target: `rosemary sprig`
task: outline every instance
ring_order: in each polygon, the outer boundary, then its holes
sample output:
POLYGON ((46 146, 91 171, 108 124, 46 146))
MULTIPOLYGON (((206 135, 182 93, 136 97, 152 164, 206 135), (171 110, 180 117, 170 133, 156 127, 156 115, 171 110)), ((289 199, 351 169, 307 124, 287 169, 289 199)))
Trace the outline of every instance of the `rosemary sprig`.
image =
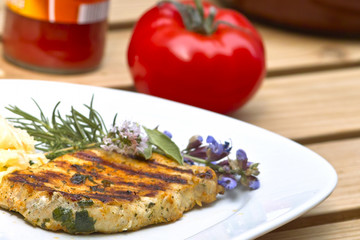
MULTIPOLYGON (((35 147, 39 150, 44 152, 47 158, 51 159, 69 152, 73 152, 80 149, 85 149, 99 147, 102 142, 102 138, 108 134, 108 131, 101 116, 93 107, 93 97, 89 105, 84 105, 89 111, 88 116, 83 115, 72 107, 69 115, 62 116, 58 110, 57 110, 60 103, 59 101, 55 106, 52 112, 51 121, 47 118, 37 102, 33 100, 40 112, 40 119, 22 110, 16 106, 9 105, 11 106, 5 108, 21 117, 15 118, 8 118, 15 126, 28 132, 38 142, 35 147)), ((115 123, 116 116, 115 114, 114 121, 115 123)))
POLYGON ((97 148, 101 148, 106 151, 118 153, 129 156, 135 156, 147 159, 151 157, 152 151, 161 150, 165 155, 183 165, 183 159, 179 149, 176 144, 156 129, 150 129, 143 127, 146 131, 146 136, 143 136, 139 124, 125 120, 122 125, 116 125, 117 114, 114 116, 112 128, 108 131, 101 116, 93 107, 93 97, 89 105, 85 105, 89 112, 87 117, 71 106, 70 114, 62 116, 58 110, 59 102, 55 105, 50 121, 46 116, 36 101, 33 100, 40 112, 40 117, 38 118, 22 110, 16 106, 10 105, 7 109, 20 117, 7 118, 16 127, 25 130, 38 142, 35 146, 36 149, 45 152, 45 156, 50 160, 62 155, 84 149, 97 148))

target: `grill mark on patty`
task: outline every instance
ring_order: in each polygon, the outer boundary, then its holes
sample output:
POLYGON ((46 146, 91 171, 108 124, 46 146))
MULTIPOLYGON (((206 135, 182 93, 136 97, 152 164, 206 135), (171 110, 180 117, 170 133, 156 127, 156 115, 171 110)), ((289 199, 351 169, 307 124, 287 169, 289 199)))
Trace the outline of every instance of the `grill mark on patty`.
POLYGON ((26 179, 29 178, 36 180, 43 180, 47 182, 47 179, 39 178, 36 179, 34 176, 35 175, 22 174, 18 171, 14 171, 16 172, 11 173, 8 178, 10 181, 15 182, 24 183, 37 188, 40 187, 41 189, 44 185, 45 186, 43 181, 42 181, 31 182, 26 179))
POLYGON ((36 175, 31 174, 27 176, 32 179, 33 179, 38 182, 46 182, 46 183, 50 181, 48 180, 50 179, 36 175))
MULTIPOLYGON (((57 158, 49 165, 64 170, 60 172, 42 169, 38 172, 28 171, 17 171, 9 175, 10 181, 29 185, 37 189, 49 192, 49 193, 58 192, 68 199, 74 201, 78 201, 84 198, 88 198, 97 199, 105 203, 117 200, 133 201, 141 196, 155 196, 159 191, 163 191, 170 187, 169 183, 184 184, 188 184, 187 180, 178 175, 173 175, 162 173, 146 172, 148 168, 144 167, 141 169, 131 168, 131 165, 110 162, 102 158, 91 152, 77 152, 72 155, 85 162, 77 164, 70 159, 57 158), (87 180, 77 188, 71 188, 72 184, 69 180, 72 176, 74 171, 78 172, 85 175, 90 175, 98 182, 102 180, 112 181, 111 186, 106 186, 101 183, 90 182, 87 180), (126 174, 119 177, 130 176, 129 181, 120 179, 116 174, 118 170, 122 171, 126 174), (139 177, 145 179, 142 181, 132 181, 131 176, 139 177), (108 175, 114 170, 114 175, 108 175), (70 187, 65 191, 63 187, 70 187), (83 187, 88 187, 85 191, 83 187), (93 164, 86 164, 90 162, 93 164), (129 187, 127 191, 126 186, 129 187)), ((195 175, 192 170, 181 169, 175 166, 169 166, 156 162, 156 160, 150 160, 144 163, 142 160, 141 164, 148 166, 151 165, 151 169, 162 167, 173 171, 188 174, 195 175)))
MULTIPOLYGON (((120 178, 116 174, 108 176, 106 171, 104 169, 100 169, 105 173, 97 172, 94 175, 94 168, 91 167, 97 167, 95 164, 94 166, 88 165, 84 166, 84 165, 75 164, 65 161, 54 160, 56 165, 61 165, 62 169, 67 169, 71 166, 78 165, 73 169, 77 169, 81 168, 81 173, 85 175, 89 175, 93 177, 95 178, 93 179, 98 179, 110 181, 114 183, 114 185, 123 185, 130 186, 136 188, 140 188, 140 190, 161 191, 163 191, 167 189, 167 185, 164 183, 159 181, 154 184, 152 184, 141 182, 123 181, 117 180, 120 178)), ((69 176, 71 178, 73 175, 70 176, 63 174, 65 176, 64 179, 68 180, 69 176)), ((58 174, 55 171, 54 174, 58 174)))
POLYGON ((170 183, 183 184, 187 184, 187 180, 180 177, 163 173, 156 173, 146 172, 145 169, 141 170, 135 170, 125 165, 116 164, 116 163, 109 162, 98 156, 94 154, 92 154, 85 152, 76 152, 74 157, 80 158, 84 160, 94 162, 119 170, 123 171, 131 175, 144 176, 149 178, 153 178, 161 180, 170 183))
POLYGON ((167 187, 166 185, 159 182, 155 184, 151 184, 140 182, 135 183, 133 182, 119 181, 115 181, 112 179, 109 180, 112 181, 113 181, 115 185, 125 185, 133 187, 138 187, 145 190, 156 191, 163 191, 167 189, 167 187))
POLYGON ((83 168, 85 167, 77 164, 71 164, 71 168, 75 169, 77 173, 78 172, 81 173, 85 173, 86 171, 87 170, 83 168))
POLYGON ((175 166, 171 166, 157 162, 153 159, 152 160, 148 160, 148 164, 152 167, 151 165, 160 166, 164 168, 166 168, 171 170, 176 171, 183 173, 194 175, 193 171, 190 169, 183 169, 175 166))
POLYGON ((33 187, 37 189, 49 192, 51 194, 55 192, 59 192, 61 194, 65 197, 73 201, 78 201, 84 198, 90 198, 97 199, 105 203, 110 202, 115 199, 123 200, 132 201, 139 198, 136 192, 128 191, 114 190, 116 191, 108 191, 101 193, 97 192, 81 193, 82 194, 76 193, 71 193, 58 190, 51 187, 46 186, 43 181, 34 181, 29 179, 40 180, 45 180, 42 178, 37 178, 37 175, 34 179, 34 175, 21 174, 14 172, 8 176, 9 181, 25 184, 33 187))
POLYGON ((41 177, 47 179, 47 180, 50 179, 56 179, 65 180, 67 177, 68 176, 64 174, 59 172, 47 170, 45 170, 40 172, 39 172, 37 176, 41 175, 41 177))
MULTIPOLYGON (((10 181, 15 182, 23 183, 42 190, 47 191, 50 193, 57 192, 61 193, 63 196, 68 198, 73 201, 77 201, 84 197, 87 198, 94 198, 104 202, 110 202, 113 198, 117 199, 121 199, 131 201, 140 197, 136 196, 136 192, 127 190, 118 190, 104 187, 98 190, 93 190, 94 194, 90 192, 85 194, 72 193, 61 191, 51 187, 46 186, 45 183, 48 183, 48 180, 43 177, 31 174, 23 174, 14 172, 9 178, 10 181), (134 193, 134 196, 129 195, 129 193, 134 193)), ((121 181, 123 182, 115 182, 117 183, 136 187, 145 188, 143 189, 135 189, 141 191, 146 190, 150 190, 150 192, 144 195, 156 195, 157 191, 161 190, 165 190, 166 187, 160 184, 159 185, 155 185, 143 183, 135 184, 136 183, 127 182, 121 181)), ((97 189, 96 187, 92 189, 97 189)))
MULTIPOLYGON (((147 196, 155 196, 160 191, 165 190, 170 186, 166 183, 170 180, 178 180, 179 176, 162 176, 162 174, 156 175, 152 173, 142 173, 146 176, 150 175, 151 177, 155 176, 156 182, 153 184, 145 182, 119 181, 115 173, 112 178, 105 174, 109 173, 106 168, 101 168, 102 175, 97 171, 96 180, 106 180, 114 183, 109 187, 105 187, 100 183, 89 183, 87 179, 81 186, 88 186, 93 191, 84 190, 80 193, 75 190, 77 189, 71 188, 71 182, 68 180, 74 175, 67 171, 67 174, 44 169, 38 172, 28 171, 14 172, 12 176, 8 176, 10 181, 26 184, 38 189, 46 191, 50 193, 57 192, 61 193, 65 197, 73 201, 78 201, 84 198, 92 198, 97 199, 103 202, 109 202, 115 199, 119 199, 131 201, 140 197, 135 193, 139 190, 140 195, 147 196), (61 191, 60 182, 66 185, 72 189, 67 191, 61 191), (129 186, 136 191, 126 191, 120 190, 118 189, 124 186, 129 186), (73 189, 75 193, 70 193, 73 189), (99 184, 94 186, 93 184, 99 184), (129 192, 134 194, 129 194, 129 192)), ((112 167, 113 164, 103 164, 107 161, 99 161, 95 164, 72 164, 71 160, 69 161, 60 159, 52 161, 52 164, 58 168, 65 171, 70 169, 75 170, 79 170, 83 174, 87 174, 91 176, 95 167, 101 164, 108 167, 112 167)), ((188 183, 182 178, 180 183, 188 183)), ((130 169, 127 168, 125 172, 128 173, 130 169)), ((136 170, 132 170, 131 173, 136 173, 136 170)))

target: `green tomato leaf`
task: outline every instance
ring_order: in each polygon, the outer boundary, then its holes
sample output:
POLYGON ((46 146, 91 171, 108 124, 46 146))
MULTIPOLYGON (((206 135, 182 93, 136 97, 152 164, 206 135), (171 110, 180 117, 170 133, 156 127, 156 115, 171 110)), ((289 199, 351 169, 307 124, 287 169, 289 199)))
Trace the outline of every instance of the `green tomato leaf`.
POLYGON ((150 143, 162 150, 166 156, 176 161, 180 164, 183 165, 183 158, 177 145, 167 136, 163 133, 156 129, 151 130, 145 127, 143 127, 147 134, 149 138, 150 143))

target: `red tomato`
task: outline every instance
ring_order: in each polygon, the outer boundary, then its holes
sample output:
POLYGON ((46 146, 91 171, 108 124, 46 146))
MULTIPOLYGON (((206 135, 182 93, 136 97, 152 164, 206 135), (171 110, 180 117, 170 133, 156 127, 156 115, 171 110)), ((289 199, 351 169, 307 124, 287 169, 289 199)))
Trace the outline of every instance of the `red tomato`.
MULTIPOLYGON (((265 57, 263 44, 260 36, 248 20, 239 13, 233 10, 218 8, 209 3, 203 3, 204 19, 209 15, 210 8, 216 9, 216 13, 213 26, 217 25, 216 30, 209 34, 200 33, 186 28, 177 7, 171 3, 160 3, 145 13, 139 20, 135 26, 128 50, 128 62, 137 91, 188 104, 221 113, 228 113, 237 109, 245 103, 257 90, 265 74, 265 57)), ((185 2, 184 4, 194 6, 193 2, 185 2)))

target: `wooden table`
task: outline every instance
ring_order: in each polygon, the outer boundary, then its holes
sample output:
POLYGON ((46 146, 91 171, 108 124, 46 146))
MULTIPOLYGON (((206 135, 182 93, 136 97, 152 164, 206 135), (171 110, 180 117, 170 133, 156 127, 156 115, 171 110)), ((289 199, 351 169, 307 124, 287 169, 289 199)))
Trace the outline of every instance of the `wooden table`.
MULTIPOLYGON (((262 35, 266 45, 268 74, 264 83, 256 95, 248 104, 231 115, 231 117, 245 121, 280 134, 296 141, 317 152, 329 161, 335 168, 338 174, 338 184, 331 196, 322 203, 299 218, 265 235, 261 239, 348 239, 360 238, 360 175, 359 170, 360 162, 360 41, 332 39, 299 34, 280 30, 264 26, 256 25, 262 35)), ((113 0, 111 4, 110 15, 110 28, 108 34, 106 54, 101 68, 94 72, 78 75, 68 75, 64 76, 39 73, 21 69, 6 62, 0 57, 0 78, 22 78, 69 82, 129 90, 133 90, 133 84, 127 68, 126 59, 126 51, 133 24, 143 11, 154 4, 155 0, 125 0, 117 1, 113 0)), ((4 0, 0 0, 0 13, 3 14, 3 4, 4 0)), ((315 175, 317 169, 313 169, 315 175)))

